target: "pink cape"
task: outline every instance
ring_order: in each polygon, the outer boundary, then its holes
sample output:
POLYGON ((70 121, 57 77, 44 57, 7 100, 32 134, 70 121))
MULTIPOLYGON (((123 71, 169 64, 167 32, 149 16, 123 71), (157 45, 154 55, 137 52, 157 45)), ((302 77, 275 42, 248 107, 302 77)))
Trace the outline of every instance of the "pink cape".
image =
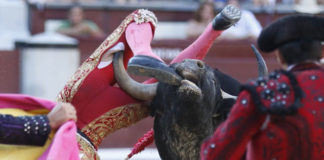
MULTIPOLYGON (((76 131, 77 131, 75 122, 71 121, 68 121, 61 126, 56 133, 53 140, 51 144, 38 160, 80 160, 79 155, 78 145, 76 137, 76 131)), ((56 103, 48 100, 20 94, 0 94, 0 108, 16 108, 25 110, 44 109, 44 108, 50 110, 56 105, 56 103)))

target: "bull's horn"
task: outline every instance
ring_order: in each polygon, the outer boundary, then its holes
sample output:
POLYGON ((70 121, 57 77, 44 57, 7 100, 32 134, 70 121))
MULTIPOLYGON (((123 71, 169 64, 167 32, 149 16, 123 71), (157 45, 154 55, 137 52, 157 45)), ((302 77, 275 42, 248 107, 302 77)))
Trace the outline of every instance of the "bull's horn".
POLYGON ((236 101, 237 97, 238 96, 234 96, 227 93, 221 89, 221 92, 223 99, 235 99, 236 101))
POLYGON ((267 66, 261 54, 252 43, 251 46, 251 47, 256 57, 258 65, 258 71, 259 77, 263 77, 268 75, 268 71, 267 66))
POLYGON ((114 72, 116 80, 119 86, 125 91, 133 97, 140 100, 150 100, 155 96, 157 88, 158 83, 150 84, 143 84, 136 81, 131 78, 126 71, 123 62, 123 51, 119 51, 114 54, 113 61, 114 72))

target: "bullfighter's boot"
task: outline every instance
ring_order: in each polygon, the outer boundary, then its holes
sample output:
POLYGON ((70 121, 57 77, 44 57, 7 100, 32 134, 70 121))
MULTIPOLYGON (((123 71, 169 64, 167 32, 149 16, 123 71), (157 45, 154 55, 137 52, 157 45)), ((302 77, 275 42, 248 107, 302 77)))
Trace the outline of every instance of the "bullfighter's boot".
POLYGON ((223 9, 222 12, 215 17, 212 22, 213 28, 215 30, 223 30, 227 29, 237 22, 240 18, 241 17, 241 13, 239 9, 231 5, 229 5, 223 9))
MULTIPOLYGON (((189 46, 185 49, 176 57, 171 61, 171 64, 174 63, 180 62, 185 59, 203 59, 212 45, 214 41, 223 31, 231 26, 236 23, 240 19, 241 15, 241 11, 237 8, 233 6, 228 5, 214 18, 212 22, 210 22, 202 34, 189 46)), ((169 69, 161 60, 154 59, 154 57, 145 55, 146 56, 135 56, 130 59, 128 65, 128 71, 137 75, 153 77, 160 81, 175 85, 179 84, 179 78, 177 74, 174 74, 174 71, 169 69)))

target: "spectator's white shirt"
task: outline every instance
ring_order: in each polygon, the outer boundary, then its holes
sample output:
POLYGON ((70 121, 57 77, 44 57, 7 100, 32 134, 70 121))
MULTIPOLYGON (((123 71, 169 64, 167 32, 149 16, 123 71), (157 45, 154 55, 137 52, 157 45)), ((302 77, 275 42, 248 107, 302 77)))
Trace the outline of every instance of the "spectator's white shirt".
POLYGON ((245 39, 250 37, 255 38, 257 38, 259 35, 262 29, 262 27, 261 25, 256 18, 253 13, 247 10, 241 10, 242 13, 241 18, 237 24, 224 31, 221 36, 221 38, 226 39, 245 39))

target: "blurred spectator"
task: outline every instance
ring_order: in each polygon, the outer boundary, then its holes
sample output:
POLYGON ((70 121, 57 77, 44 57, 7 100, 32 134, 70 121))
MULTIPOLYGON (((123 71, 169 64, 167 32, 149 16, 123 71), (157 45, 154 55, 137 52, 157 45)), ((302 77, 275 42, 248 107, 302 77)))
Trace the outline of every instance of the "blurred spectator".
POLYGON ((104 35, 102 31, 94 22, 87 20, 84 19, 84 15, 83 10, 81 7, 77 6, 73 7, 72 7, 69 12, 68 20, 64 21, 62 25, 57 29, 57 32, 67 35, 71 36, 84 37, 103 37, 104 35))
POLYGON ((253 4, 256 6, 264 7, 269 6, 274 6, 276 4, 276 0, 253 0, 253 4))
POLYGON ((319 7, 317 0, 299 0, 299 2, 296 2, 296 6, 295 4, 294 8, 297 12, 304 13, 313 14, 317 14, 321 12, 322 12, 322 9, 323 8, 319 7))
MULTIPOLYGON (((40 1, 45 1, 47 3, 94 3, 98 1, 99 0, 42 0, 40 1)), ((37 1, 39 1, 39 0, 35 0, 37 1)), ((32 0, 34 1, 36 1, 34 0, 32 0)))
POLYGON ((227 2, 227 0, 208 0, 206 1, 214 2, 214 5, 217 10, 220 10, 225 7, 225 6, 227 2))
POLYGON ((140 0, 113 0, 113 2, 121 4, 132 3, 134 4, 140 2, 140 0))
POLYGON ((324 0, 319 0, 317 1, 319 5, 324 5, 324 0))
POLYGON ((194 19, 190 20, 188 26, 187 33, 187 37, 190 38, 198 37, 204 30, 208 24, 214 17, 216 15, 214 3, 209 1, 206 1, 201 3, 197 11, 195 12, 194 19))
MULTIPOLYGON (((241 18, 236 25, 232 26, 232 27, 224 31, 219 39, 237 40, 246 39, 256 40, 256 39, 259 35, 262 29, 262 27, 261 25, 252 12, 241 8, 241 14, 242 12, 241 18)), ((239 1, 237 0, 228 0, 228 4, 234 5, 235 6, 240 7, 239 1)))
POLYGON ((287 5, 291 5, 296 4, 294 3, 298 0, 283 0, 279 1, 279 3, 287 5))

